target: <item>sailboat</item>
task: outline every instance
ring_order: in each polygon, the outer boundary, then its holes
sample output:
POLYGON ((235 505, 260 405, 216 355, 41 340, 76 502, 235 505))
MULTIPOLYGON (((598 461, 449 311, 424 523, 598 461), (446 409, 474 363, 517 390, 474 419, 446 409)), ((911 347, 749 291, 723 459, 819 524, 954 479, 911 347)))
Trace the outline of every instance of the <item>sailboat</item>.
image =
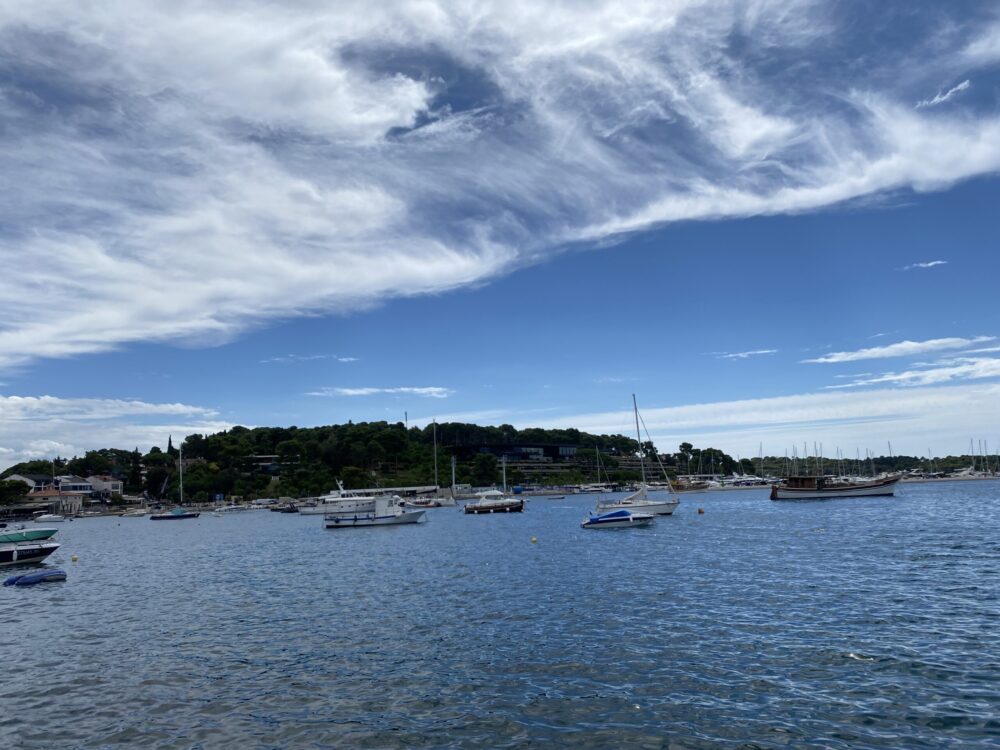
POLYGON ((438 461, 436 431, 436 421, 433 425, 434 467, 434 483, 436 495, 431 497, 421 497, 407 500, 405 504, 408 507, 424 508, 443 507, 454 507, 456 503, 454 495, 454 490, 455 482, 454 478, 455 462, 454 455, 452 458, 452 489, 450 497, 442 496, 440 490, 438 474, 438 461))
POLYGON ((642 480, 639 489, 626 497, 616 501, 599 501, 596 508, 600 512, 611 511, 623 509, 628 510, 635 510, 656 515, 671 515, 676 509, 680 502, 673 490, 667 477, 667 485, 670 495, 664 499, 650 499, 643 456, 641 435, 639 429, 639 416, 635 396, 633 393, 633 402, 637 435, 640 447, 639 455, 642 480))
POLYGON ((200 513, 195 511, 188 511, 183 508, 184 497, 183 494, 183 453, 182 446, 179 450, 179 505, 166 513, 150 514, 150 520, 181 520, 200 517, 200 513))

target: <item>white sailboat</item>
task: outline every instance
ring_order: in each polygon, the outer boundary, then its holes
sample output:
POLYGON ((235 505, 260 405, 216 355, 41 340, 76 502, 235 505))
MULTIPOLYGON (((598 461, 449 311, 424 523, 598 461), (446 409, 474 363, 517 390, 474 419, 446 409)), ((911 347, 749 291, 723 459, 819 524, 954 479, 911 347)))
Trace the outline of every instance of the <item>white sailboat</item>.
POLYGON ((633 400, 637 437, 640 448, 639 454, 642 479, 639 489, 626 497, 616 501, 598 501, 596 510, 600 513, 621 509, 633 510, 656 515, 671 515, 681 502, 674 493, 667 477, 668 496, 664 499, 650 498, 646 475, 643 455, 638 413, 635 397, 633 393, 633 400))
POLYGON ((454 481, 455 461, 454 455, 452 458, 452 487, 450 496, 442 496, 440 489, 438 471, 438 461, 436 431, 436 422, 433 423, 433 431, 434 479, 434 483, 436 494, 430 497, 420 497, 407 500, 406 507, 424 508, 445 507, 454 507, 456 504, 454 493, 455 480, 454 481))

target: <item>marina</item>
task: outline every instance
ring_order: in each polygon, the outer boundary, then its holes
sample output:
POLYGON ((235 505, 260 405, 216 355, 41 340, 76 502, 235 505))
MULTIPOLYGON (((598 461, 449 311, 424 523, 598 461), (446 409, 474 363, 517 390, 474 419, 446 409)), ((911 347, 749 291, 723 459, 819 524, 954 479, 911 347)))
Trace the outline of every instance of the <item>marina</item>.
POLYGON ((62 546, 45 565, 66 571, 66 582, 2 589, 0 619, 32 637, 0 642, 0 659, 20 666, 0 687, 8 718, 0 726, 0 745, 21 747, 62 746, 268 746, 484 747, 503 735, 516 747, 537 744, 589 748, 651 744, 701 748, 757 746, 884 748, 915 747, 987 748, 996 743, 999 677, 983 660, 1000 649, 995 582, 1000 556, 1000 502, 994 481, 909 484, 893 498, 863 497, 801 504, 768 502, 768 491, 706 492, 643 530, 596 533, 579 527, 595 499, 585 494, 551 502, 530 501, 530 512, 473 519, 449 507, 428 511, 424 522, 365 533, 328 533, 320 517, 250 512, 161 526, 111 517, 84 519, 59 529, 62 546), (594 576, 601 570, 644 571, 643 575, 594 576))

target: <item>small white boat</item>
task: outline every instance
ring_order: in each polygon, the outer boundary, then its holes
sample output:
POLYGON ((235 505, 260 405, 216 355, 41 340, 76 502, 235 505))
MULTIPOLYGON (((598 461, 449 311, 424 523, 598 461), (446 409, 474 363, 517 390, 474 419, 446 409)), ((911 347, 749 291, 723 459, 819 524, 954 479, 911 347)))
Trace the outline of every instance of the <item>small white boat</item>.
POLYGON ((52 523, 63 522, 65 521, 65 517, 61 515, 41 512, 34 515, 33 520, 36 523, 52 523))
POLYGON ((142 517, 146 516, 150 512, 146 509, 142 508, 135 509, 131 509, 126 511, 121 514, 121 517, 142 517))
POLYGON ((602 513, 593 513, 581 523, 581 527, 590 529, 605 528, 618 528, 641 527, 649 525, 655 518, 653 514, 634 512, 629 510, 621 509, 602 513))
POLYGON ((498 490, 488 490, 477 493, 477 500, 466 504, 463 511, 467 514, 486 514, 501 513, 524 512, 524 499, 517 497, 510 497, 498 490))
POLYGON ((375 497, 372 511, 359 511, 351 515, 341 512, 327 514, 324 519, 325 528, 341 528, 396 525, 418 523, 427 511, 421 510, 405 510, 401 500, 398 496, 375 497))

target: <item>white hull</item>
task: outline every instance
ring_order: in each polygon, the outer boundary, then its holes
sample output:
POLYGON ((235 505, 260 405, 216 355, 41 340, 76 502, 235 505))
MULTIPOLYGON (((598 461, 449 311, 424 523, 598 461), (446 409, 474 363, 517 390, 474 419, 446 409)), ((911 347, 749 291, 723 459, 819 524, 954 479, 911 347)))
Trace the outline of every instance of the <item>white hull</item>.
POLYGON ((325 520, 326 528, 337 528, 360 527, 394 525, 418 523, 424 515, 424 510, 408 511, 384 516, 364 515, 349 517, 337 515, 327 516, 325 520))
POLYGON ((628 510, 656 515, 672 515, 679 505, 679 500, 656 501, 644 500, 630 500, 626 499, 618 502, 606 503, 598 503, 597 508, 599 512, 604 512, 623 509, 628 510))
POLYGON ((36 516, 33 520, 37 523, 49 523, 64 522, 66 517, 59 515, 48 514, 44 515, 36 516))

